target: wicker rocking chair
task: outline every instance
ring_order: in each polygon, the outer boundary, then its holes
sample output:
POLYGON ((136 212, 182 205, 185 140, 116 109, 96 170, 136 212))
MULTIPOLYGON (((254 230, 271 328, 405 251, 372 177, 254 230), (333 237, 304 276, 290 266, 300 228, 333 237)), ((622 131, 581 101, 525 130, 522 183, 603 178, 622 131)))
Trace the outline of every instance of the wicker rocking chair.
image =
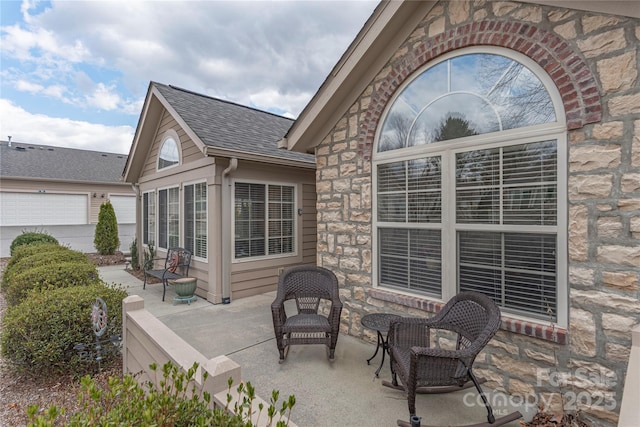
POLYGON ((383 381, 384 386, 407 391, 410 422, 398 420, 397 425, 411 427, 420 425, 420 418, 416 416, 415 403, 417 393, 446 393, 475 386, 481 397, 487 410, 487 423, 474 424, 474 426, 499 426, 523 417, 518 411, 496 419, 490 404, 479 385, 486 381, 477 379, 472 371, 472 366, 477 355, 497 332, 500 324, 500 312, 498 307, 490 298, 475 292, 464 292, 457 295, 448 302, 437 315, 429 319, 419 318, 400 318, 391 322, 388 339, 391 362, 392 382, 383 381), (436 329, 452 331, 457 335, 456 350, 449 350, 430 348, 431 331, 436 329), (398 384, 397 377, 399 377, 402 385, 398 384))
POLYGON ((299 266, 287 270, 280 276, 276 298, 271 307, 277 346, 280 354, 280 363, 284 362, 288 354, 289 346, 296 344, 326 344, 329 354, 329 360, 333 361, 338 336, 342 306, 339 296, 337 279, 333 272, 321 267, 311 266, 299 266), (297 314, 288 317, 285 311, 284 302, 292 299, 296 300, 297 314), (328 316, 319 313, 319 303, 324 299, 331 303, 328 316))

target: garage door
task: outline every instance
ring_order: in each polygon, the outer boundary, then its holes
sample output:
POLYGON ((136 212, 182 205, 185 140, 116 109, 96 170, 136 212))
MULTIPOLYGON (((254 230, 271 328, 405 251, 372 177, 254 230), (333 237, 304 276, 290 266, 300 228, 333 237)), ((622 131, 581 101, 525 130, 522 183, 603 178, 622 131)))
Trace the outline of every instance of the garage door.
POLYGON ((136 215, 135 196, 118 196, 112 195, 110 197, 110 201, 114 209, 116 216, 117 222, 120 224, 134 224, 136 221, 136 215))
POLYGON ((0 192, 0 226, 29 226, 52 225, 72 225, 88 223, 88 195, 66 194, 24 193, 0 192))

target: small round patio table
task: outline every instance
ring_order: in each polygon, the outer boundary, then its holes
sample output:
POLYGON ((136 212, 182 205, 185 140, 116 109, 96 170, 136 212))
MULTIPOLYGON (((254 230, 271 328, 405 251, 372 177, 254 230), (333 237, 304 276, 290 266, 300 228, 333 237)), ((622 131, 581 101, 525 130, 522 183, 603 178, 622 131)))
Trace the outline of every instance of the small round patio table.
POLYGON ((380 348, 382 347, 382 359, 380 365, 376 371, 374 376, 379 377, 379 373, 384 363, 385 357, 385 353, 388 353, 388 333, 391 321, 401 317, 399 315, 383 313, 375 313, 371 314, 368 314, 362 317, 361 322, 362 326, 366 328, 377 332, 377 345, 373 356, 366 361, 369 366, 371 360, 377 355, 380 348))

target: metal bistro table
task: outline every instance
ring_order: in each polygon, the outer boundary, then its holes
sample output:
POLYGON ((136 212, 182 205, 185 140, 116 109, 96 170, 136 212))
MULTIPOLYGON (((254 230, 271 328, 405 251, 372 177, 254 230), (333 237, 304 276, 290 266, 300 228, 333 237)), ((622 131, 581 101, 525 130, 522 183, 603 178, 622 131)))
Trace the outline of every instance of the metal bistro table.
POLYGON ((382 347, 382 359, 380 365, 376 371, 374 376, 379 377, 379 373, 383 366, 385 358, 385 353, 388 353, 388 337, 388 333, 391 321, 401 317, 400 315, 381 313, 375 313, 373 314, 368 314, 362 317, 361 322, 362 326, 366 328, 377 332, 377 344, 376 349, 372 357, 367 360, 367 365, 377 355, 380 348, 382 347), (387 335, 385 337, 383 333, 387 335))

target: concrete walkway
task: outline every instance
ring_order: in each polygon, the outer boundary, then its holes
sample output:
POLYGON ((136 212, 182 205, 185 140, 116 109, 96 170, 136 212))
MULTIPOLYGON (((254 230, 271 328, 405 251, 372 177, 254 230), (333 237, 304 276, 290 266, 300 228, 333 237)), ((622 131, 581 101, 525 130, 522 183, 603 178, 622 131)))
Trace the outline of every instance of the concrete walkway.
MULTIPOLYGON (((174 291, 168 287, 165 302, 162 302, 162 284, 148 285, 146 290, 142 290, 142 282, 125 271, 121 265, 98 268, 103 279, 106 283, 119 283, 126 287, 130 295, 139 295, 145 299, 145 308, 207 358, 226 355, 241 365, 243 380, 251 382, 256 388, 257 394, 268 401, 273 388, 280 391, 281 399, 293 393, 297 401, 291 419, 300 427, 345 426, 395 426, 398 418, 409 421, 406 394, 382 386, 382 380, 390 380, 388 357, 378 379, 373 376, 380 362, 380 352, 369 366, 365 361, 374 353, 375 345, 347 335, 340 335, 333 364, 328 361, 324 345, 292 346, 285 364, 280 364, 274 336, 270 308, 275 292, 233 301, 226 305, 214 305, 200 298, 189 305, 185 303, 173 303, 174 291)), ((419 395, 417 399, 417 414, 423 418, 423 424, 447 426, 463 425, 486 421, 486 412, 473 388, 444 395, 419 395)), ((493 404, 496 417, 512 412, 512 408, 493 404)), ((501 397, 489 393, 490 399, 502 403, 501 397)), ((526 408, 517 408, 529 420, 534 413, 525 414, 526 408)), ((519 422, 511 422, 510 426, 519 426, 519 422)))

